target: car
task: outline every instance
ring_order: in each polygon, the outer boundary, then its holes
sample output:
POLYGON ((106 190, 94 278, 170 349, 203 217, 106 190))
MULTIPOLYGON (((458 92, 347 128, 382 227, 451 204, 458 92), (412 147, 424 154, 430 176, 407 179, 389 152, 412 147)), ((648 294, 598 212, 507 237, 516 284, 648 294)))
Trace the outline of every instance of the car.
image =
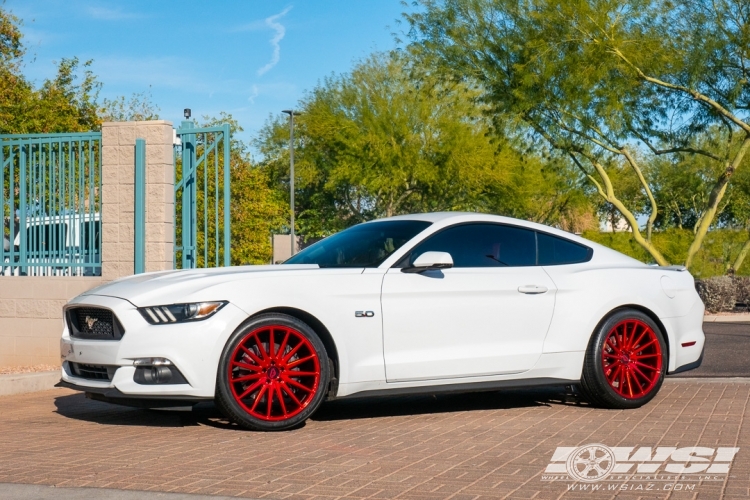
POLYGON ((704 306, 695 289, 693 276, 683 267, 653 267, 570 233, 543 225, 494 215, 449 212, 398 216, 358 224, 313 244, 280 265, 245 266, 146 273, 120 279, 88 291, 65 304, 61 350, 63 362, 61 386, 86 392, 93 399, 148 408, 190 406, 211 399, 228 418, 244 428, 267 431, 294 428, 310 417, 324 400, 410 393, 493 390, 509 387, 559 385, 576 387, 595 406, 622 409, 641 407, 655 397, 666 375, 700 366, 704 343, 702 324, 704 306))
POLYGON ((4 244, 0 254, 0 275, 58 275, 101 276, 100 235, 101 224, 99 212, 81 213, 65 209, 56 215, 30 215, 22 222, 17 219, 12 222, 6 217, 5 227, 15 235, 12 246, 9 238, 4 236, 4 244))

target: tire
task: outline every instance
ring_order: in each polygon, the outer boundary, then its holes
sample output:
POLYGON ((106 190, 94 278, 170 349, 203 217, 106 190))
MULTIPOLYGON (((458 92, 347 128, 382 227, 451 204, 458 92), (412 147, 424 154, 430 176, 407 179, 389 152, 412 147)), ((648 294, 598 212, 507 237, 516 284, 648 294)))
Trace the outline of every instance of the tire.
POLYGON ((667 350, 663 333, 651 318, 638 310, 625 309, 616 312, 604 320, 593 334, 586 352, 581 381, 581 389, 584 396, 595 406, 612 409, 630 409, 642 406, 654 398, 662 385, 667 368, 667 350))
POLYGON ((258 315, 246 321, 232 334, 225 347, 220 360, 217 377, 216 403, 219 408, 230 420, 247 429, 259 431, 273 431, 286 430, 300 425, 316 411, 325 397, 330 379, 330 365, 324 345, 311 327, 293 316, 277 313, 258 315))

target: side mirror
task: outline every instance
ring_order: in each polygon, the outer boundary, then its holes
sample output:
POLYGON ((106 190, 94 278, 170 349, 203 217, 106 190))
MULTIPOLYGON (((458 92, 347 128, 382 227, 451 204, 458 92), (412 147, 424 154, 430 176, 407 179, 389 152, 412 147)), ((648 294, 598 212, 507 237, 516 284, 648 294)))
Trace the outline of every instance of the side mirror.
POLYGON ((434 270, 445 269, 453 267, 453 261, 451 255, 446 252, 429 251, 422 254, 415 260, 411 267, 402 268, 401 271, 405 273, 419 273, 430 270, 434 270))

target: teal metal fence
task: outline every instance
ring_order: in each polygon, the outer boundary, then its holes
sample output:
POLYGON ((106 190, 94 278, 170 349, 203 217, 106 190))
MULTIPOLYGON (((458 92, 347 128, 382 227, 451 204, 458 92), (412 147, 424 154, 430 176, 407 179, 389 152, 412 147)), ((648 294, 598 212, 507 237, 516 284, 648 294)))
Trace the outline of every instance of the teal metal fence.
POLYGON ((146 240, 145 236, 146 186, 146 141, 138 137, 135 144, 135 162, 134 187, 134 274, 145 273, 145 268, 146 240))
POLYGON ((101 275, 101 199, 102 193, 101 132, 52 134, 0 135, 0 206, 3 224, 2 229, 3 243, 0 247, 0 275, 101 275))
POLYGON ((174 151, 175 179, 175 249, 174 266, 181 269, 227 266, 231 265, 230 188, 230 129, 228 124, 215 127, 195 128, 193 122, 183 121, 176 134, 180 140, 174 151))

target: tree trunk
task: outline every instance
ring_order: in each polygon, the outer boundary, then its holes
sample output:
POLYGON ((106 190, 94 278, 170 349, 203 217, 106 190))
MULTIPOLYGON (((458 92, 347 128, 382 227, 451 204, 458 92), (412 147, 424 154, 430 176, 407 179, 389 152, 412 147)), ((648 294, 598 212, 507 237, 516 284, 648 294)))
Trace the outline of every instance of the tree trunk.
POLYGON ((637 243, 643 247, 654 259, 659 266, 667 266, 670 264, 666 259, 650 241, 644 238, 639 229, 636 217, 633 214, 616 196, 610 179, 603 166, 593 158, 588 158, 604 183, 604 187, 590 175, 587 176, 595 185, 599 194, 619 211, 630 225, 633 237, 637 243))
POLYGON ((702 243, 715 216, 719 205, 726 191, 730 179, 741 162, 750 145, 750 134, 747 134, 740 148, 731 164, 727 165, 725 170, 715 184, 709 197, 709 202, 707 210, 704 213, 696 229, 695 237, 688 250, 685 266, 689 268, 695 256, 701 248, 702 243))
POLYGON ((731 275, 736 273, 740 268, 745 258, 750 250, 750 234, 748 238, 734 262, 726 272, 731 275))

